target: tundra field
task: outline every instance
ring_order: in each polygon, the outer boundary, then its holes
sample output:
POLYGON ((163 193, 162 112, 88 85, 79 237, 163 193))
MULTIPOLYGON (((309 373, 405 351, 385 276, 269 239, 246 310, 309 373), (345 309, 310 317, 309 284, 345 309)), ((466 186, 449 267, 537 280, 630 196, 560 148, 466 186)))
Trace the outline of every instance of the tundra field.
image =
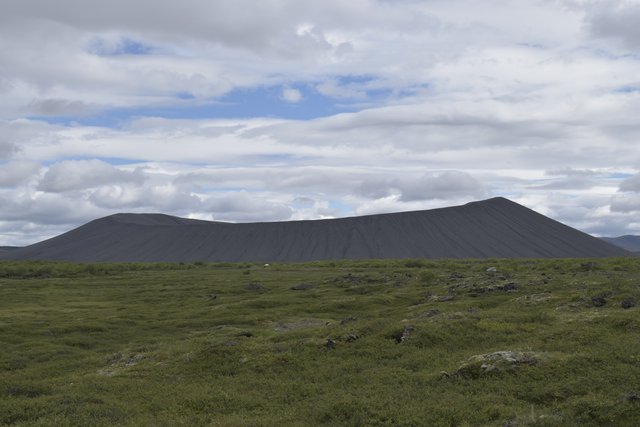
POLYGON ((397 426, 635 426, 640 424, 640 304, 640 258, 509 260, 445 260, 349 261, 296 264, 205 263, 173 264, 81 264, 34 262, 0 262, 0 425, 41 426, 89 425, 214 426, 392 425, 397 426))

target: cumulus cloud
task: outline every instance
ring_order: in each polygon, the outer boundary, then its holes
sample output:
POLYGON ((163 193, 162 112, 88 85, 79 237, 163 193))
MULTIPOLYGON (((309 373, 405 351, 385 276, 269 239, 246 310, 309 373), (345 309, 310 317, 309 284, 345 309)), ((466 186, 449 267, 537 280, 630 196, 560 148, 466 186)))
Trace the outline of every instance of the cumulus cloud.
POLYGON ((636 192, 640 193, 640 173, 638 173, 629 178, 628 178, 621 182, 619 187, 620 191, 636 192))
POLYGON ((203 211, 211 214, 213 219, 225 221, 252 222, 277 221, 290 219, 293 212, 291 208, 283 204, 270 202, 266 200, 256 197, 242 190, 241 192, 231 193, 218 196, 211 196, 208 200, 204 202, 203 211))
POLYGON ((196 196, 187 191, 182 190, 170 184, 144 187, 133 187, 125 185, 112 185, 99 186, 91 195, 88 200, 98 207, 115 210, 148 208, 155 211, 172 212, 189 212, 198 211, 201 206, 201 200, 196 196))
POLYGON ((16 148, 14 144, 8 141, 0 139, 0 160, 9 158, 9 157, 15 152, 16 148))
POLYGON ((447 200, 454 199, 466 196, 478 199, 485 197, 488 193, 482 184, 467 173, 456 171, 444 171, 446 172, 427 174, 416 181, 400 182, 398 186, 401 192, 399 200, 407 202, 419 200, 438 199, 447 200))
POLYGON ((61 192, 86 189, 106 184, 121 183, 126 183, 141 184, 146 178, 140 170, 130 171, 123 170, 101 160, 93 159, 91 160, 69 160, 60 162, 50 166, 38 185, 38 189, 47 192, 61 192))
POLYGON ((486 197, 488 193, 484 185, 467 173, 456 171, 445 171, 443 172, 431 172, 420 176, 416 176, 382 179, 374 177, 366 180, 356 188, 355 194, 371 199, 382 199, 394 195, 399 202, 410 202, 436 199, 443 200, 449 200, 467 197, 478 199, 486 197))
POLYGON ((586 19, 588 27, 593 34, 598 37, 606 37, 615 38, 624 42, 626 46, 635 50, 640 48, 640 28, 637 23, 640 22, 640 6, 637 2, 623 1, 624 2, 604 3, 596 4, 588 14, 586 19))
POLYGON ((593 170, 585 169, 581 169, 563 168, 565 169, 548 170, 544 174, 552 178, 546 179, 541 183, 537 183, 530 186, 531 189, 542 190, 584 190, 592 188, 599 185, 597 177, 605 175, 604 173, 593 170))
POLYGON ((0 164, 0 187, 12 187, 23 183, 29 179, 34 178, 40 169, 40 165, 38 163, 29 161, 21 160, 23 161, 12 161, 4 164, 0 164))
POLYGON ((65 225, 88 221, 99 216, 106 211, 98 209, 83 199, 58 194, 42 193, 25 193, 18 196, 4 192, 0 196, 0 203, 3 207, 0 211, 0 221, 6 221, 29 222, 47 225, 65 225))
POLYGON ((281 94, 281 98, 285 101, 289 103, 297 103, 301 101, 303 97, 301 92, 297 89, 291 88, 284 88, 281 94))
POLYGON ((626 193, 618 194, 612 197, 610 208, 613 212, 631 213, 632 212, 640 212, 640 194, 633 192, 635 193, 626 193))
POLYGON ((54 99, 38 99, 30 102, 28 109, 36 115, 47 116, 83 116, 95 111, 95 107, 88 105, 80 100, 54 99))

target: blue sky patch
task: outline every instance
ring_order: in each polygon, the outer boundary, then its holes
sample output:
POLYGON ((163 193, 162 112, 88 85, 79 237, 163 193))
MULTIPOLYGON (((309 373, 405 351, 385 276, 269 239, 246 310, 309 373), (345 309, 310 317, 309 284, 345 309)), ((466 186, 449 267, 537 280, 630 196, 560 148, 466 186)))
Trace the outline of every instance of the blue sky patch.
MULTIPOLYGON (((143 117, 158 117, 170 119, 249 119, 258 117, 297 120, 307 120, 335 115, 340 113, 357 111, 384 103, 391 98, 398 98, 414 95, 417 89, 395 90, 384 87, 384 84, 376 84, 376 77, 365 75, 348 75, 334 77, 338 90, 344 86, 345 97, 325 95, 319 92, 316 81, 286 85, 263 86, 235 89, 219 98, 207 100, 198 99, 190 92, 179 92, 175 94, 176 104, 158 107, 115 108, 101 111, 89 116, 31 116, 30 119, 68 126, 78 125, 117 128, 124 125, 133 119, 143 117), (295 101, 285 99, 285 90, 293 90, 299 93, 299 100, 295 101), (355 91, 364 95, 360 97, 348 97, 349 93, 355 91)), ((128 51, 144 48, 129 40, 128 51)), ((422 85, 420 90, 428 86, 422 85)))
POLYGON ((152 53, 153 49, 152 45, 147 45, 143 43, 129 38, 124 37, 115 42, 115 43, 102 38, 96 38, 91 41, 88 51, 94 55, 103 56, 128 55, 147 55, 152 53))

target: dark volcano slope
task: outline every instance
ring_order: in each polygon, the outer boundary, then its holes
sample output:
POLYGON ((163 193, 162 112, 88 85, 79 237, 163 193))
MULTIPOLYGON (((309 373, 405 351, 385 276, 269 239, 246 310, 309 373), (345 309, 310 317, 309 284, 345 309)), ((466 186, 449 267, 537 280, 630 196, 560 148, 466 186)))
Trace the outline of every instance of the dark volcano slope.
POLYGON ((20 249, 20 247, 10 246, 0 246, 0 257, 1 259, 2 254, 5 254, 15 250, 20 249))
POLYGON ((155 261, 177 262, 181 261, 284 262, 341 259, 444 258, 529 258, 625 256, 629 252, 569 227, 504 198, 495 198, 461 206, 430 210, 326 220, 237 224, 192 220, 157 214, 118 214, 96 220, 52 239, 10 252, 5 258, 80 261, 155 261))

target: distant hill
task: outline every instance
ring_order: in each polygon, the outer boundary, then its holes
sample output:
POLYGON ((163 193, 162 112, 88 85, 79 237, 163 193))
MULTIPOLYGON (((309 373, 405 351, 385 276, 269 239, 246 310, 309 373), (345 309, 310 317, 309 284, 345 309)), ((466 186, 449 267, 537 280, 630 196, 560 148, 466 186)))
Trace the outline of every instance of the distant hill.
POLYGON ((20 249, 20 247, 12 246, 0 246, 0 256, 14 250, 20 249))
POLYGON ((627 251, 560 223, 504 198, 495 198, 456 207, 335 219, 261 223, 223 223, 180 218, 161 214, 118 214, 95 220, 54 238, 6 253, 3 258, 81 261, 165 261, 169 262, 218 261, 245 262, 293 262, 338 259, 462 258, 544 258, 567 257, 604 257, 630 255, 627 251))
POLYGON ((603 237, 602 240, 617 246, 633 252, 640 252, 640 236, 628 235, 617 237, 603 237))

